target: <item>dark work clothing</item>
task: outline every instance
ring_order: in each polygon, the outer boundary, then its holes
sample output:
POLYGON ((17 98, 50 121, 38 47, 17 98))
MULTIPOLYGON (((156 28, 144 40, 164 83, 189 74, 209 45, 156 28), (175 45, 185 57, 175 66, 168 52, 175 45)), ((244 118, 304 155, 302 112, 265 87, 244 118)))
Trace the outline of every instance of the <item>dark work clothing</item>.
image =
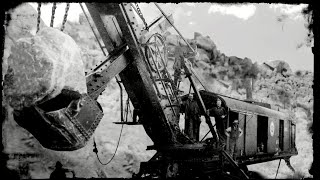
MULTIPOLYGON (((199 130, 201 122, 199 122, 200 120, 199 121, 195 119, 185 119, 185 134, 189 135, 187 136, 197 141, 199 141, 199 130)), ((199 117, 198 119, 200 119, 199 117)))
MULTIPOLYGON (((187 100, 185 103, 185 118, 192 118, 196 117, 199 118, 200 114, 200 110, 198 105, 196 101, 192 100, 193 101, 187 100)), ((199 120, 200 122, 200 119, 199 120)))
POLYGON ((50 178, 51 179, 65 179, 66 177, 66 172, 68 171, 62 168, 57 168, 51 173, 50 178))
POLYGON ((210 110, 210 114, 211 112, 215 114, 213 115, 216 116, 221 117, 222 115, 226 115, 226 111, 224 107, 220 106, 221 107, 214 107, 211 109, 210 110))
POLYGON ((233 140, 230 139, 229 144, 229 151, 230 155, 234 158, 232 159, 235 159, 235 152, 237 152, 237 141, 233 140))
POLYGON ((198 105, 196 101, 192 101, 188 100, 185 104, 185 135, 186 133, 189 137, 198 141, 199 139, 199 129, 201 121, 200 118, 200 110, 198 105))
POLYGON ((232 140, 233 141, 237 141, 238 137, 239 139, 240 132, 239 128, 235 128, 231 127, 230 138, 230 142, 232 140))
POLYGON ((215 118, 216 125, 216 129, 217 129, 220 139, 221 137, 223 141, 226 139, 225 132, 226 122, 226 118, 227 114, 225 108, 223 107, 213 107, 213 108, 209 110, 211 115, 212 113, 215 118), (220 116, 224 115, 225 117, 223 118, 220 116))

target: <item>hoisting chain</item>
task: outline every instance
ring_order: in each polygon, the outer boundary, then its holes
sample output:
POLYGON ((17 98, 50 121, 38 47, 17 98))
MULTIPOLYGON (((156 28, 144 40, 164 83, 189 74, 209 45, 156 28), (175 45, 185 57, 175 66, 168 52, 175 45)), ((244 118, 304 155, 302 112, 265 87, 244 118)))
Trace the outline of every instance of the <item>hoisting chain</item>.
POLYGON ((41 14, 41 3, 38 3, 37 12, 38 10, 37 24, 37 31, 36 31, 37 33, 40 29, 41 14))
POLYGON ((62 32, 64 30, 65 24, 67 20, 68 12, 70 4, 71 3, 67 3, 65 10, 65 13, 62 25, 61 30, 62 32))
POLYGON ((145 26, 145 28, 148 32, 149 29, 145 19, 144 18, 142 13, 138 5, 138 3, 135 3, 138 15, 139 15, 143 22, 145 26))
POLYGON ((51 20, 50 27, 53 27, 54 22, 54 18, 56 7, 56 3, 53 3, 52 12, 51 20))

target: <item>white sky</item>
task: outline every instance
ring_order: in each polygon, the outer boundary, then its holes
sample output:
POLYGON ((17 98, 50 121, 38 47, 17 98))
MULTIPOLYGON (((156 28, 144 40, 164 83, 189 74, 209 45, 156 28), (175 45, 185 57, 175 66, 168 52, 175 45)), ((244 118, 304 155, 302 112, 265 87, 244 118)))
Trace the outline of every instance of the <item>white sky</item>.
MULTIPOLYGON (((249 4, 224 4, 212 3, 208 10, 208 13, 220 13, 226 15, 232 15, 241 19, 246 20, 252 16, 253 16, 256 10, 256 6, 249 4)), ((301 17, 302 19, 301 10, 308 5, 304 4, 297 5, 277 4, 270 4, 269 7, 284 14, 288 15, 292 18, 296 19, 301 17)), ((78 21, 79 15, 83 11, 80 7, 79 3, 70 3, 70 7, 68 15, 68 21, 78 21)), ((42 14, 41 15, 42 18, 47 25, 51 24, 50 23, 52 8, 52 3, 45 3, 47 4, 42 4, 41 9, 42 14)), ((57 3, 57 9, 56 7, 55 17, 59 23, 61 20, 62 22, 65 11, 66 3, 57 3)), ((145 18, 149 21, 153 20, 156 16, 161 14, 156 8, 156 6, 152 6, 152 4, 143 3, 139 3, 141 8, 142 9, 147 8, 151 8, 154 12, 155 16, 149 15, 145 18)), ((166 13, 173 13, 175 8, 171 2, 166 4, 160 4, 166 13)), ((194 7, 196 3, 185 3, 187 6, 194 7)), ((37 7, 37 3, 29 3, 36 9, 37 7)), ((186 15, 191 17, 192 11, 188 11, 186 15)), ((180 12, 175 12, 176 14, 180 12)), ((54 24, 57 26, 57 23, 54 24)))
MULTIPOLYGON (((204 36, 209 35, 217 45, 218 49, 223 52, 228 56, 234 55, 242 58, 247 57, 260 63, 270 60, 284 60, 288 62, 293 70, 301 69, 313 71, 313 55, 310 48, 304 47, 298 50, 293 47, 300 42, 303 42, 307 32, 304 26, 305 21, 300 13, 302 9, 308 5, 304 4, 297 5, 275 4, 228 4, 206 3, 182 3, 178 4, 170 3, 158 3, 167 15, 173 13, 175 24, 184 36, 188 38, 193 38, 193 32, 201 32, 204 36), (276 17, 280 15, 285 15, 289 18, 281 23, 277 22, 276 17), (243 45, 243 41, 248 41, 244 44, 243 45)), ((140 8, 147 22, 148 23, 159 16, 160 12, 153 3, 139 3, 140 8)), ((78 3, 71 3, 68 15, 68 21, 78 21, 79 14, 83 12, 78 3)), ((49 26, 52 9, 52 3, 43 3, 41 9, 41 16, 44 22, 49 26)), ((65 11, 66 3, 58 3, 55 15, 55 26, 62 23, 63 18, 65 11)), ((38 3, 29 3, 36 9, 38 3)), ((137 18, 141 22, 141 19, 137 18)))
MULTIPOLYGON (((48 26, 50 25, 52 10, 52 3, 45 3, 47 4, 42 3, 41 8, 41 17, 45 24, 48 26)), ((79 14, 82 13, 82 10, 79 4, 80 3, 70 3, 70 8, 69 8, 67 20, 72 21, 78 21, 79 19, 79 14)), ((62 23, 63 19, 65 13, 66 3, 57 3, 57 7, 55 11, 55 15, 54 24, 55 27, 62 23)), ((38 5, 37 3, 28 3, 32 6, 36 9, 37 9, 38 5)))

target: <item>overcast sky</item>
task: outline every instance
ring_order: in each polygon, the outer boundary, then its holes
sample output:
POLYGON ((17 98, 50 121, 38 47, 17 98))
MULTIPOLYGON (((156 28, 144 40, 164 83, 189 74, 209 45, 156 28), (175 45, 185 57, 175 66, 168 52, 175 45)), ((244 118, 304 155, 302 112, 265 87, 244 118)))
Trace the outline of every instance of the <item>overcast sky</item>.
MULTIPOLYGON (((188 3, 170 4, 159 4, 167 14, 173 13, 175 25, 183 35, 188 38, 193 38, 194 32, 200 32, 205 36, 209 35, 215 43, 220 51, 228 56, 236 56, 242 58, 246 57, 251 58, 253 62, 258 61, 259 63, 266 62, 273 60, 283 60, 289 63, 293 70, 308 70, 313 71, 314 61, 313 55, 309 47, 303 46, 297 50, 297 45, 303 42, 307 34, 307 30, 304 26, 306 22, 301 13, 302 8, 307 4, 294 5, 276 4, 239 4, 193 3, 188 3), (276 19, 282 15, 286 17, 283 22, 278 22, 276 19)), ((154 4, 148 3, 139 4, 145 19, 149 22, 161 14, 154 4)), ((78 21, 78 17, 81 12, 80 4, 72 3, 71 4, 68 16, 68 20, 73 21, 78 21)), ((42 18, 46 24, 50 23, 51 10, 52 4, 42 5, 42 18)), ((55 18, 55 22, 61 22, 64 15, 65 7, 65 3, 60 3, 57 8, 55 18)), ((30 3, 35 7, 38 5, 30 3)))

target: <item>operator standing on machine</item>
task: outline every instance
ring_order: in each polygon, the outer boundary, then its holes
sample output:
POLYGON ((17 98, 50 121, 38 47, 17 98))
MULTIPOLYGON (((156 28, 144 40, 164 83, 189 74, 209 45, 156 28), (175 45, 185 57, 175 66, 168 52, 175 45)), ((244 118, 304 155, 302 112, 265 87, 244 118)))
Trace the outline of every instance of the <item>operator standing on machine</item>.
POLYGON ((200 115, 200 111, 199 107, 197 103, 193 98, 193 94, 190 93, 187 100, 184 105, 185 105, 185 134, 189 136, 191 138, 197 141, 199 141, 199 131, 201 122, 200 115))
POLYGON ((216 127, 219 137, 221 141, 225 142, 226 136, 225 138, 225 134, 226 120, 227 113, 224 107, 221 106, 221 101, 218 97, 217 99, 216 106, 208 110, 211 115, 212 113, 215 118, 216 127))
POLYGON ((232 126, 226 129, 226 133, 225 134, 230 138, 229 143, 229 152, 231 156, 235 159, 235 154, 237 151, 237 141, 238 139, 243 133, 242 129, 239 126, 239 122, 238 120, 234 120, 232 126))

